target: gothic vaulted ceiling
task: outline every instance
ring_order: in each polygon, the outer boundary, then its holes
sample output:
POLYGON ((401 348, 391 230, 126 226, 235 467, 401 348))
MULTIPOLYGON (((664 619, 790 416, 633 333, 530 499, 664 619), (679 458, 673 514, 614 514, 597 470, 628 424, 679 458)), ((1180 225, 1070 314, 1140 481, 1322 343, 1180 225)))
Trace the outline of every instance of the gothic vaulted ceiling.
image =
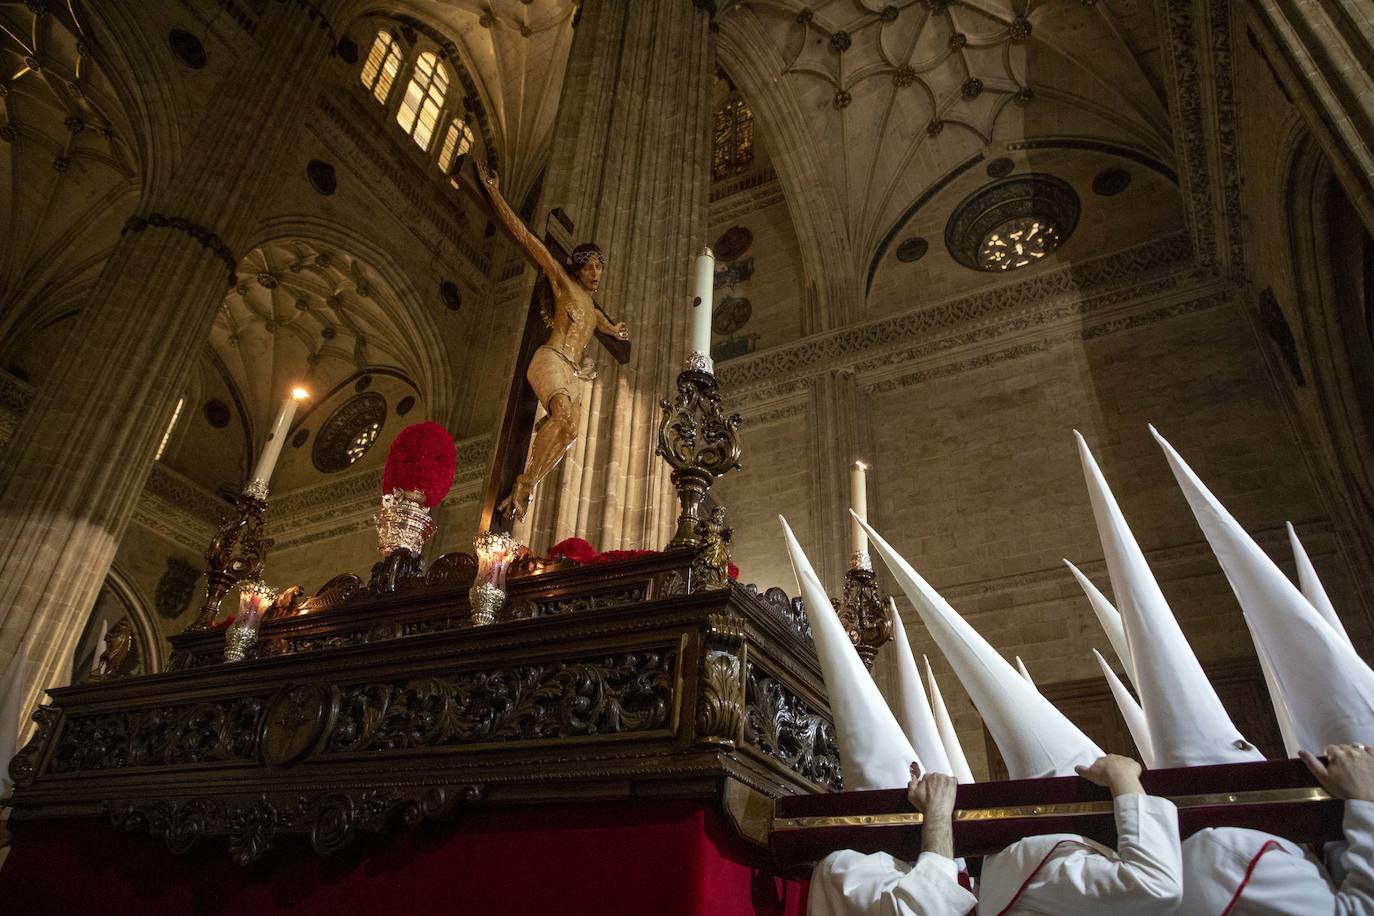
POLYGON ((118 236, 119 228, 135 204, 139 187, 134 127, 103 68, 104 59, 83 17, 65 4, 30 4, 0 0, 0 201, 7 202, 0 217, 0 330, 13 343, 76 309, 118 236))
POLYGON ((720 14, 720 57, 781 155, 779 170, 793 195, 801 185, 829 236, 819 243, 829 259, 841 254, 855 276, 912 202, 971 157, 1027 138, 1059 138, 1112 144, 1169 165, 1173 160, 1171 134, 1160 79, 1152 6, 1139 0, 751 0, 720 14))
POLYGON ((238 266, 238 284, 229 290, 211 331, 210 347, 238 391, 254 432, 255 447, 260 444, 282 399, 293 385, 305 384, 317 400, 360 371, 388 368, 411 380, 424 396, 432 391, 434 357, 420 348, 427 335, 413 321, 397 294, 374 269, 346 253, 313 242, 286 240, 263 245, 249 253, 238 266))

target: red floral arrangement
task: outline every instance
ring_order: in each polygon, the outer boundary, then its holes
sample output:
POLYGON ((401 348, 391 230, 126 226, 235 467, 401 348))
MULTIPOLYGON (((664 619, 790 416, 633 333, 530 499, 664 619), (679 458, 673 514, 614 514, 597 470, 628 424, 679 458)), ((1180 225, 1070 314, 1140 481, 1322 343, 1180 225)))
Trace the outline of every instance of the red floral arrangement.
MULTIPOLYGON (((612 550, 598 553, 585 539, 575 537, 562 540, 550 550, 549 560, 565 559, 579 565, 595 565, 616 562, 659 553, 653 550, 612 550)), ((733 563, 729 563, 728 573, 731 579, 738 579, 739 568, 733 563)))
POLYGON ((397 435, 388 452, 382 483, 383 495, 398 490, 423 492, 426 507, 431 508, 439 504, 450 492, 456 468, 456 450, 452 435, 442 426, 429 420, 405 428, 397 435))

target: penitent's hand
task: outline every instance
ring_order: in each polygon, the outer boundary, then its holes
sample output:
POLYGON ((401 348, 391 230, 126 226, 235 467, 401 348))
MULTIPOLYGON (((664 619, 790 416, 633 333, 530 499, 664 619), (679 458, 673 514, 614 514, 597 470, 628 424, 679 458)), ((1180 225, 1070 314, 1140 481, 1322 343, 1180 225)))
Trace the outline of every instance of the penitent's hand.
POLYGON ((622 321, 613 326, 613 332, 616 338, 623 340, 630 340, 630 332, 627 324, 622 321))
POLYGON ((953 777, 946 774, 931 772, 919 776, 919 765, 913 762, 911 766, 911 780, 908 787, 908 798, 911 804, 924 815, 921 835, 923 852, 929 852, 953 859, 952 824, 957 782, 953 777))
POLYGON ((1305 751, 1300 751, 1299 756, 1317 778, 1322 787, 1334 798, 1364 801, 1374 801, 1374 749, 1363 745, 1343 744, 1326 746, 1324 754, 1327 759, 1325 764, 1305 751))
POLYGON ((1079 776, 1095 784, 1109 788, 1114 796, 1128 794, 1145 794, 1139 779, 1142 768, 1139 762, 1123 756, 1108 754, 1099 758, 1089 766, 1076 765, 1075 770, 1079 776))
POLYGON ((957 782, 951 775, 929 772, 922 776, 918 775, 917 765, 912 764, 912 778, 908 787, 908 798, 911 804, 929 818, 934 817, 951 817, 954 807, 957 782))

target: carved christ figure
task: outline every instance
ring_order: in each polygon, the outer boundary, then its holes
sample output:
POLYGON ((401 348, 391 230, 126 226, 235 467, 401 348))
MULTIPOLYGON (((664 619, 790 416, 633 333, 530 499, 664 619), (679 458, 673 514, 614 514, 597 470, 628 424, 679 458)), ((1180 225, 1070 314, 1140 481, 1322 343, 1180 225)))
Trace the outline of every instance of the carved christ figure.
POLYGON ((497 513, 509 513, 514 520, 523 520, 536 485, 558 464, 576 440, 580 407, 585 386, 596 376, 593 361, 584 353, 596 330, 629 341, 629 332, 625 322, 613 323, 594 301, 605 267, 605 258, 598 245, 586 242, 573 248, 570 265, 564 266, 527 227, 499 192, 498 176, 493 172, 482 175, 494 213, 530 260, 548 277, 554 301, 543 313, 544 322, 551 330, 549 339, 532 356, 526 378, 548 415, 537 425, 527 465, 516 481, 512 490, 497 506, 497 513))

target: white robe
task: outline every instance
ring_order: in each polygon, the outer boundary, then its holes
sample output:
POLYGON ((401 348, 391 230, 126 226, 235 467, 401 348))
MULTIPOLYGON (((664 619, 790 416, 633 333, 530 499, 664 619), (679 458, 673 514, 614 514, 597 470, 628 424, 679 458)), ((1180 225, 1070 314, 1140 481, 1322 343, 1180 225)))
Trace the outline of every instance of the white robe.
POLYGON ((958 883, 956 865, 952 859, 930 852, 921 853, 914 866, 883 852, 865 855, 849 849, 829 854, 816 865, 811 878, 807 916, 965 916, 978 904, 975 896, 958 883))
POLYGON ((1176 805, 1164 798, 1139 794, 1117 796, 1113 802, 1119 841, 1115 850, 1081 836, 1062 834, 1029 837, 985 858, 980 883, 979 916, 999 916, 1003 914, 1098 914, 1120 916, 1168 914, 1174 912, 1182 895, 1182 869, 1176 805))
POLYGON ((1309 851, 1287 840, 1263 832, 1241 828, 1214 828, 1198 831, 1183 844, 1185 867, 1183 912, 1200 916, 1268 916, 1287 913, 1293 916, 1328 916, 1332 914, 1374 914, 1374 802, 1346 801, 1343 827, 1348 844, 1334 873, 1345 873, 1339 886, 1333 883, 1329 874, 1309 851))

